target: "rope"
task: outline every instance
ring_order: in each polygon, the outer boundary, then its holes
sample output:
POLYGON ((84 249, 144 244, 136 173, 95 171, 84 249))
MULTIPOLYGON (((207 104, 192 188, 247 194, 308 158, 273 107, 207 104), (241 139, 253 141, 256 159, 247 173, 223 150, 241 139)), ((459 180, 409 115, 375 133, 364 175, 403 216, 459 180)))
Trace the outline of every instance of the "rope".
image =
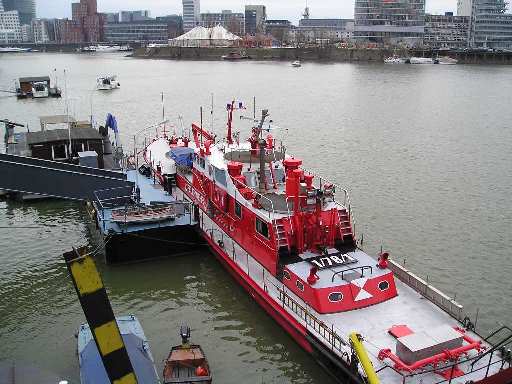
POLYGON ((200 246, 207 246, 207 243, 198 243, 188 242, 176 241, 168 240, 141 235, 140 235, 128 233, 125 235, 127 235, 144 239, 148 240, 157 241, 163 242, 171 244, 183 245, 200 246))

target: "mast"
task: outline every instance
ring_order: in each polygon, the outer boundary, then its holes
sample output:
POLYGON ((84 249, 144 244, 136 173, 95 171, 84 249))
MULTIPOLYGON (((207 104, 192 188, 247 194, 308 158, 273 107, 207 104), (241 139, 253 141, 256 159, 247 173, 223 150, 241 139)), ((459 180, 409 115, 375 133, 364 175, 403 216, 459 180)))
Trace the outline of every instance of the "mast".
POLYGON ((227 133, 227 139, 228 145, 232 145, 233 144, 232 133, 232 125, 233 113, 235 101, 234 100, 230 103, 232 104, 228 104, 228 114, 227 133))
POLYGON ((66 117, 68 128, 69 149, 69 150, 68 156, 71 161, 72 151, 71 128, 69 118, 69 106, 68 97, 67 82, 67 78, 66 71, 64 68, 64 79, 65 85, 66 101, 65 105, 66 107, 66 117))
POLYGON ((266 193, 266 184, 265 165, 266 145, 266 141, 263 139, 262 132, 263 125, 265 120, 268 116, 268 109, 263 109, 262 112, 262 116, 260 122, 258 126, 258 133, 259 155, 259 162, 260 167, 259 174, 260 178, 259 183, 259 189, 260 193, 266 193))

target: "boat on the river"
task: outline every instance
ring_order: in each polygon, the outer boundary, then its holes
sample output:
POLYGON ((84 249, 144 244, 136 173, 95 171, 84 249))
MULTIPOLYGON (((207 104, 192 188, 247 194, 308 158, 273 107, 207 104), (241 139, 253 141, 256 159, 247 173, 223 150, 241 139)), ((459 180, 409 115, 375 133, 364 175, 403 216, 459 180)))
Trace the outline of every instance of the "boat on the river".
POLYGON ((232 51, 227 54, 222 56, 221 58, 226 61, 235 61, 246 60, 250 58, 245 52, 232 51))
POLYGON ((180 333, 182 340, 181 345, 172 347, 169 355, 165 362, 163 373, 164 384, 212 384, 212 376, 209 364, 205 354, 200 345, 190 344, 190 329, 187 325, 180 327, 180 333))
POLYGON ((233 135, 233 113, 245 109, 242 103, 230 102, 227 107, 228 116, 226 137, 222 139, 200 125, 192 124, 193 137, 158 131, 142 153, 148 166, 152 168, 155 179, 163 185, 168 177, 177 180, 172 195, 190 200, 198 214, 198 230, 219 260, 243 288, 307 351, 343 383, 395 384, 400 383, 445 383, 506 384, 512 382, 511 354, 512 328, 502 327, 488 337, 484 337, 475 328, 475 322, 456 301, 407 269, 383 251, 373 257, 366 253, 356 236, 354 212, 348 190, 303 168, 301 159, 290 154, 270 133, 274 128, 268 118, 268 111, 264 110, 260 119, 247 118, 254 123, 247 141, 241 141, 239 135, 233 135), (192 163, 181 167, 169 154, 178 148, 186 148, 194 154, 192 163))
MULTIPOLYGON (((158 383, 159 379, 155 364, 148 341, 141 325, 137 318, 132 315, 115 318, 132 366, 137 377, 138 383, 158 383)), ((80 376, 81 384, 111 384, 96 344, 88 324, 83 324, 79 327, 78 334, 78 340, 77 351, 79 360, 80 376)))
POLYGON ((408 59, 397 56, 392 56, 385 59, 384 58, 384 63, 389 64, 405 64, 407 60, 408 59))
POLYGON ((412 64, 434 64, 434 60, 432 58, 420 57, 412 57, 409 59, 409 63, 412 64))
POLYGON ((110 75, 108 76, 98 77, 97 80, 97 90, 111 90, 116 89, 120 87, 120 83, 118 82, 117 77, 116 75, 110 75))
POLYGON ((111 45, 91 45, 82 48, 81 51, 87 53, 102 53, 123 52, 130 51, 133 49, 129 46, 111 45))
POLYGON ((301 67, 301 65, 302 65, 300 60, 297 60, 293 62, 290 64, 294 67, 301 67))
POLYGON ((435 64, 446 65, 454 65, 458 64, 458 60, 454 58, 447 56, 441 56, 435 59, 435 64))
POLYGON ((30 48, 11 47, 0 47, 0 53, 18 53, 29 52, 33 50, 30 48))
POLYGON ((51 86, 51 81, 49 76, 40 76, 36 77, 25 77, 19 78, 16 88, 16 94, 18 99, 29 98, 47 98, 49 97, 60 98, 62 93, 61 89, 56 85, 51 86))

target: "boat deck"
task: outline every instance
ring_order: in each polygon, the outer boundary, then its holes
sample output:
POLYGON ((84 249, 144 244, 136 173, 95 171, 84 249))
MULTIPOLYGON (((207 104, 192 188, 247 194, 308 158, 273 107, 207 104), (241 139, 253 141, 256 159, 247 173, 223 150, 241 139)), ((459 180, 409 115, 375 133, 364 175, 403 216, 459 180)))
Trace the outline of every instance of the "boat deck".
MULTIPOLYGON (((174 218, 155 222, 150 222, 132 223, 129 225, 113 221, 112 214, 113 211, 121 208, 102 208, 96 203, 98 221, 100 229, 104 235, 111 233, 126 233, 137 232, 151 229, 168 227, 193 225, 194 223, 190 212, 184 209, 184 214, 178 215, 174 218)), ((127 173, 127 180, 136 183, 140 190, 140 203, 149 207, 154 203, 171 205, 173 204, 182 205, 182 202, 171 195, 157 182, 153 182, 153 178, 148 178, 138 173, 138 170, 129 170, 127 173)))

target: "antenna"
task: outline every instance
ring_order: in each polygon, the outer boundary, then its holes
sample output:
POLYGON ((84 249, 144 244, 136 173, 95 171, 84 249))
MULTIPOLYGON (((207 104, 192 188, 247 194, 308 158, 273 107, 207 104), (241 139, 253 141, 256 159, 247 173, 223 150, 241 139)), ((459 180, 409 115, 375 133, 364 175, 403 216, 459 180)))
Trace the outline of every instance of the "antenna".
POLYGON ((202 147, 203 141, 203 108, 201 105, 200 110, 200 126, 201 130, 200 141, 201 148, 202 147))
POLYGON ((211 118, 211 124, 210 128, 211 132, 213 132, 214 126, 214 95, 215 94, 211 93, 211 112, 210 110, 211 118))
POLYGON ((162 110, 162 121, 165 121, 165 111, 164 96, 164 92, 161 93, 162 110))

